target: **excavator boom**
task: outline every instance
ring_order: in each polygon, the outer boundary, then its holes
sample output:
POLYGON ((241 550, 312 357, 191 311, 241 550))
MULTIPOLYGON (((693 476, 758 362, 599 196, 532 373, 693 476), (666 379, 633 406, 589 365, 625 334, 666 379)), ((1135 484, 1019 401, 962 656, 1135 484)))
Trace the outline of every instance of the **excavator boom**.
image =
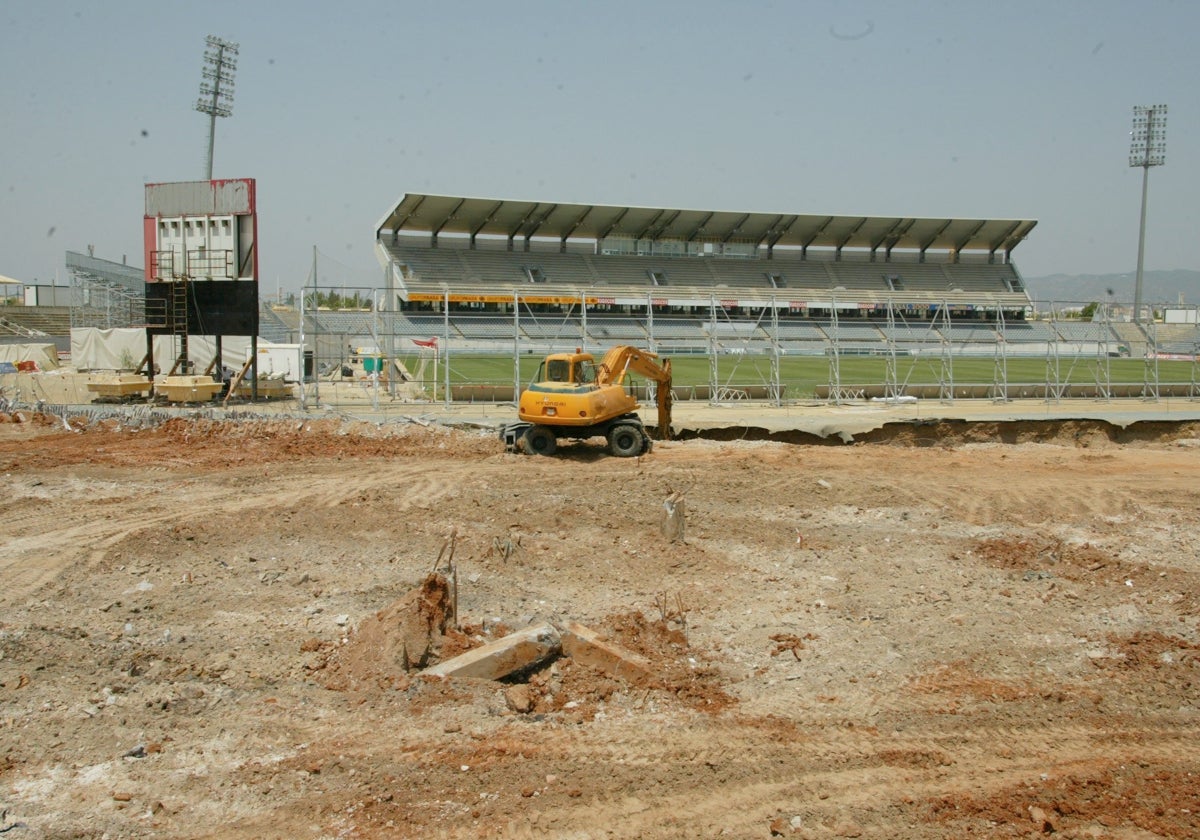
POLYGON ((672 373, 670 360, 663 360, 660 364, 658 354, 629 346, 615 346, 606 352, 597 370, 597 383, 622 385, 629 370, 657 383, 656 391, 658 415, 658 433, 660 441, 670 439, 672 373))

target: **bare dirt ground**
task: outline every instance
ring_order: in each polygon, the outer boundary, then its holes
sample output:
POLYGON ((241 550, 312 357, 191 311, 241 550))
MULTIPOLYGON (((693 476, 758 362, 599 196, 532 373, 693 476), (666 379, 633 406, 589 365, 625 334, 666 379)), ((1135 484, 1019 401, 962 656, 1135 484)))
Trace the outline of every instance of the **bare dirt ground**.
POLYGON ((592 445, 565 446, 554 459, 506 454, 493 434, 442 428, 276 420, 233 424, 180 420, 140 431, 109 420, 66 431, 58 418, 0 415, 0 834, 7 838, 385 838, 969 837, 1194 838, 1200 825, 1200 424, 1178 424, 1116 439, 1095 422, 1033 427, 897 425, 856 446, 696 439, 659 445, 642 459, 608 458, 592 445), (514 712, 511 683, 424 677, 382 661, 391 612, 432 570, 453 528, 459 620, 433 661, 538 621, 583 623, 652 661, 657 679, 639 687, 564 657, 516 679, 532 708, 514 712), (663 499, 682 490, 687 498, 687 541, 671 544, 658 530, 663 499))

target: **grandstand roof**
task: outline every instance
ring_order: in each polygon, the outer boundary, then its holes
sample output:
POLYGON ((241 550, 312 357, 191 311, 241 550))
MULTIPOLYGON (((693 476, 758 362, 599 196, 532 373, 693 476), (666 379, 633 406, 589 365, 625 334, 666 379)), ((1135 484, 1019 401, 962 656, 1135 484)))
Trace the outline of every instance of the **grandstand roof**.
POLYGON ((1038 224, 1035 220, 938 219, 653 208, 413 194, 406 194, 377 224, 377 237, 385 233, 479 236, 602 240, 607 237, 628 237, 636 239, 729 242, 751 242, 765 246, 880 249, 1009 252, 1038 224))

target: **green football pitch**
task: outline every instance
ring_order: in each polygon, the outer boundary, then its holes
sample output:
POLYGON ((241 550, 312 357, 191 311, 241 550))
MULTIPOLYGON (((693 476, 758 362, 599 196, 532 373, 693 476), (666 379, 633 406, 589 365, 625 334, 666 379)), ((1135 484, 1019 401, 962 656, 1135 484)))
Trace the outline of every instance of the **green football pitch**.
MULTIPOLYGON (((1005 362, 1007 383, 1056 383, 1085 385, 1107 380, 1110 384, 1139 383, 1149 380, 1164 383, 1191 383, 1200 376, 1197 362, 1160 359, 1150 367, 1142 359, 1108 358, 1106 374, 1103 368, 1106 361, 1093 356, 1077 357, 1060 356, 1056 363, 1043 357, 1008 358, 1005 362)), ((451 385, 512 385, 514 378, 514 355, 462 354, 451 355, 449 375, 451 385)), ((814 397, 817 387, 829 385, 833 376, 828 356, 780 356, 778 377, 790 398, 814 397)), ((728 355, 717 356, 715 383, 718 387, 741 388, 770 384, 772 380, 771 365, 767 355, 728 355)), ((882 385, 887 379, 887 359, 882 357, 842 356, 837 371, 840 385, 882 385)), ((897 356, 896 379, 900 385, 937 385, 944 375, 940 356, 897 356)), ((955 385, 990 384, 997 379, 997 361, 989 357, 953 357, 949 373, 955 385)), ((674 385, 684 387, 713 385, 714 373, 709 356, 689 355, 672 357, 674 385)), ((520 358, 520 381, 527 384, 534 377, 542 356, 523 354, 520 358)), ((400 360, 414 373, 421 364, 415 355, 400 360)), ((427 363, 423 376, 430 379, 434 374, 427 363)), ((438 372, 438 382, 444 381, 446 373, 443 367, 438 372)))

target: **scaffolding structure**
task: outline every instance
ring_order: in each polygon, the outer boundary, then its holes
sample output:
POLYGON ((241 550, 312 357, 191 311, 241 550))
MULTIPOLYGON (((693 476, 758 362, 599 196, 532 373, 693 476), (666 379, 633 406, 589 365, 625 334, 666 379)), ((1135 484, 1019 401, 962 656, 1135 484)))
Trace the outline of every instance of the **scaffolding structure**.
MULTIPOLYGON (((833 301, 820 317, 789 317, 788 307, 769 304, 756 311, 733 311, 713 295, 701 312, 677 313, 649 305, 634 315, 591 304, 583 293, 552 306, 532 302, 519 291, 502 311, 452 307, 448 288, 442 306, 400 310, 397 299, 381 287, 337 285, 309 287, 304 295, 303 340, 313 354, 315 376, 327 376, 357 362, 365 347, 392 359, 417 354, 416 343, 436 341, 439 381, 426 383, 423 393, 440 401, 512 401, 544 354, 579 349, 596 354, 617 343, 644 347, 677 361, 691 357, 702 365, 702 382, 676 386, 676 397, 715 404, 750 399, 783 406, 788 400, 815 399, 838 405, 865 399, 897 400, 916 397, 949 403, 959 399, 989 399, 998 402, 1034 398, 1052 402, 1071 399, 1198 397, 1200 326, 1169 348, 1154 328, 1113 319, 1111 305, 1099 306, 1087 321, 1079 317, 1079 304, 1054 304, 1020 318, 998 306, 965 314, 953 306, 939 306, 932 317, 909 318, 899 300, 872 312, 843 311, 833 301), (824 366, 824 381, 797 383, 794 370, 803 359, 824 366), (318 297, 335 291, 364 305, 340 309, 318 306, 318 297), (1192 359, 1189 370, 1173 362, 1168 383, 1158 360, 1170 348, 1178 359, 1192 359), (1112 365, 1123 358, 1121 378, 1114 377, 1112 365), (482 364, 495 370, 494 376, 475 373, 482 364)), ((381 396, 393 392, 397 382, 384 380, 378 385, 381 396)), ((410 369, 420 364, 416 357, 407 359, 410 369)))
POLYGON ((146 296, 144 273, 142 268, 100 259, 91 255, 66 251, 66 267, 73 293, 72 299, 75 303, 71 308, 71 327, 89 327, 102 329, 127 328, 144 325, 146 296))

